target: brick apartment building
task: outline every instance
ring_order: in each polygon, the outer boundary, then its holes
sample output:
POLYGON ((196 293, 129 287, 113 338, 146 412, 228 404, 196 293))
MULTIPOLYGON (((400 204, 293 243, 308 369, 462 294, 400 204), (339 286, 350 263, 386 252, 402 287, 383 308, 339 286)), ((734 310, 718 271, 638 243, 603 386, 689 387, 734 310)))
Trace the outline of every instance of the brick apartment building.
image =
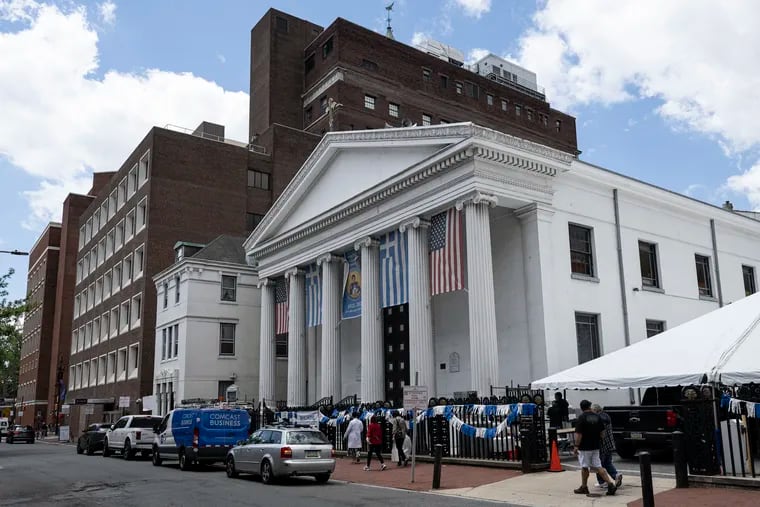
POLYGON ((72 435, 89 422, 141 409, 137 400, 152 393, 156 302, 156 291, 151 278, 174 262, 174 244, 178 241, 205 243, 222 234, 244 236, 252 231, 292 178, 325 131, 330 130, 328 106, 330 99, 341 105, 334 110, 332 130, 365 129, 469 121, 574 154, 578 154, 574 118, 552 109, 537 86, 524 86, 471 70, 454 59, 442 59, 339 18, 325 28, 271 8, 251 30, 249 144, 237 143, 224 139, 224 127, 204 122, 195 132, 180 132, 154 127, 115 173, 100 178, 88 196, 73 197, 64 211, 64 227, 71 225, 69 233, 63 232, 56 304, 49 358, 48 403, 54 411, 63 386, 68 392, 60 412, 67 412, 72 435))

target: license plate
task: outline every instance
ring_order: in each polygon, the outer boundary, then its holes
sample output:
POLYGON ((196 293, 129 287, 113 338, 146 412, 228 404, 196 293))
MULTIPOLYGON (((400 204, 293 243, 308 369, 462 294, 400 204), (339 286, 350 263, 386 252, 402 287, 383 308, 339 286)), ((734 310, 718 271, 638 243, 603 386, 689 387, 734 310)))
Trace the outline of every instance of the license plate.
POLYGON ((306 450, 305 453, 306 458, 319 458, 320 456, 320 452, 317 450, 306 450))
POLYGON ((639 432, 635 432, 630 433, 630 438, 634 440, 643 440, 644 438, 643 434, 639 432))

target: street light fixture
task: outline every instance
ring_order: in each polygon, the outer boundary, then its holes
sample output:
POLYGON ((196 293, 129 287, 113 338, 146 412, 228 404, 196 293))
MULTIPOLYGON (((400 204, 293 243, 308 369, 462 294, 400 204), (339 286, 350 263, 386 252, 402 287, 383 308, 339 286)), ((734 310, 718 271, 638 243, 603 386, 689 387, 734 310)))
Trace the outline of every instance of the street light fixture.
POLYGON ((11 255, 22 256, 27 256, 30 254, 27 252, 20 251, 18 250, 14 250, 10 251, 0 250, 0 253, 6 253, 11 255))

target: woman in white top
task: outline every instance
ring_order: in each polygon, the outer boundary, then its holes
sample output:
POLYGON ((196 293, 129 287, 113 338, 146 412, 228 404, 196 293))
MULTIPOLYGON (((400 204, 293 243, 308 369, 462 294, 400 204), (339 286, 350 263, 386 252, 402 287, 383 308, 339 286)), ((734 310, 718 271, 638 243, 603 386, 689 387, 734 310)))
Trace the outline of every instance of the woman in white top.
POLYGON ((362 446, 362 440, 363 424, 357 415, 354 413, 349 423, 344 437, 347 442, 348 456, 354 457, 356 463, 360 463, 360 450, 362 446))

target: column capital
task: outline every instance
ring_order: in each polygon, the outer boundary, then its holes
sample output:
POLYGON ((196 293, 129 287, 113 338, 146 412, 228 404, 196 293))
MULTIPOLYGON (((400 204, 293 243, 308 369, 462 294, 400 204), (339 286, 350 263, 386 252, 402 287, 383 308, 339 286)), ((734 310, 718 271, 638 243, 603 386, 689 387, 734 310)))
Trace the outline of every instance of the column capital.
POLYGON ((284 275, 286 279, 290 279, 297 276, 303 276, 305 273, 305 271, 297 267, 295 267, 285 271, 284 275))
POLYGON ((555 212, 553 207, 542 203, 535 202, 514 210, 514 215, 522 222, 540 221, 545 222, 551 222, 553 216, 555 212))
POLYGON ((455 206, 457 210, 462 210, 467 205, 475 205, 484 204, 492 208, 497 206, 498 200, 496 196, 491 194, 488 194, 476 191, 457 200, 455 206))
POLYGON ((420 217, 414 217, 401 223, 399 227, 399 231, 403 233, 408 229, 415 228, 430 228, 430 221, 427 220, 420 217))
POLYGON ((257 287, 260 289, 263 287, 271 286, 275 286, 275 282, 269 278, 263 278, 259 280, 257 287))
POLYGON ((317 257, 316 262, 318 266, 322 266, 322 264, 333 262, 343 261, 343 258, 330 253, 317 257))
POLYGON ((379 241, 369 236, 361 239, 355 242, 354 246, 355 250, 359 251, 360 250, 365 247, 368 248, 375 248, 379 246, 379 241))

